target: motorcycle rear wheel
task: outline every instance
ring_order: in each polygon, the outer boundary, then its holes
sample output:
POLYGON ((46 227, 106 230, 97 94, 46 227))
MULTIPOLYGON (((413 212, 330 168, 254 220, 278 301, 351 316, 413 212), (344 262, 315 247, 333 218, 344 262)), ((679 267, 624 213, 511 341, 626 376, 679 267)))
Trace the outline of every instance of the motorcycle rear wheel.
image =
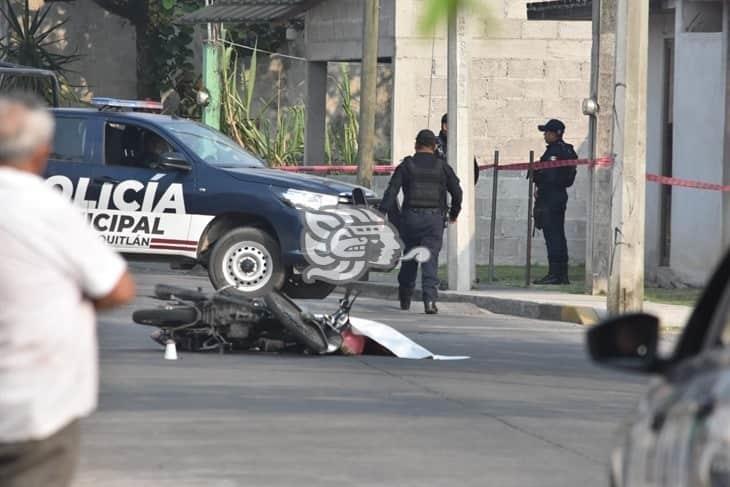
POLYGON ((160 308, 135 310, 132 316, 133 321, 139 324, 160 327, 173 327, 191 324, 197 321, 199 317, 199 312, 195 307, 189 306, 178 306, 170 308, 160 308))
POLYGON ((294 302, 284 295, 279 292, 273 292, 264 297, 266 305, 274 316, 288 332, 289 332, 302 344, 316 353, 322 353, 326 352, 328 348, 328 344, 319 329, 313 324, 306 323, 301 316, 301 310, 294 302))

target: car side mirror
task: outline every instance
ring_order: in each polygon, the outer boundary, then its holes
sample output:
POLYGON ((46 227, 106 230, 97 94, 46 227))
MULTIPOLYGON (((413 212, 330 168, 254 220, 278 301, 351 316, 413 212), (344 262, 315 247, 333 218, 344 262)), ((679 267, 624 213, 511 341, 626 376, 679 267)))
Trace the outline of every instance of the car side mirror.
POLYGON ((655 373, 661 370, 662 361, 658 356, 659 328, 659 318, 643 313, 634 313, 608 319, 590 329, 587 334, 587 343, 589 354, 595 362, 609 367, 643 373, 655 373))
POLYGON ((191 163, 185 159, 182 154, 175 152, 168 152, 160 155, 159 160, 156 164, 157 167, 187 172, 191 171, 192 167, 191 163))

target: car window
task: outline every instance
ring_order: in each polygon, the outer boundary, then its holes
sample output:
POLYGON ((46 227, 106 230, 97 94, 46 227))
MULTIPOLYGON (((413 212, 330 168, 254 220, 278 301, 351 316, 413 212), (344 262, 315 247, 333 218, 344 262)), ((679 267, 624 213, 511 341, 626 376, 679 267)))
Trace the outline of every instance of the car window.
POLYGON ((105 129, 104 145, 105 161, 107 165, 117 165, 137 167, 151 167, 158 163, 162 154, 173 151, 172 146, 161 136, 152 130, 132 124, 112 122, 107 122, 105 129))
POLYGON ((55 129, 52 153, 49 158, 59 161, 76 162, 84 162, 87 139, 87 119, 81 118, 57 117, 55 121, 55 129))
POLYGON ((249 167, 260 168, 266 166, 260 159, 243 149, 235 142, 221 133, 203 125, 191 121, 181 120, 171 120, 163 125, 176 136, 201 159, 214 166, 230 168, 249 167))

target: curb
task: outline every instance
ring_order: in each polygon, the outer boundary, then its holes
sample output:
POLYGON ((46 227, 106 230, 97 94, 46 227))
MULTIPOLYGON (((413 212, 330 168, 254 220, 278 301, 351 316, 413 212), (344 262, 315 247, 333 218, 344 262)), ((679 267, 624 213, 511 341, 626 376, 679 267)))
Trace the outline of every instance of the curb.
MULTIPOLYGON (((532 301, 518 300, 475 295, 463 294, 451 291, 440 291, 439 300, 443 302, 453 302, 470 303, 494 313, 542 320, 568 322, 581 325, 592 325, 597 323, 602 319, 593 307, 543 303, 539 303, 532 301)), ((351 284, 351 288, 360 291, 361 296, 389 300, 396 300, 398 287, 394 285, 365 282, 351 284)), ((420 290, 416 289, 413 296, 414 300, 420 300, 422 296, 420 290)))

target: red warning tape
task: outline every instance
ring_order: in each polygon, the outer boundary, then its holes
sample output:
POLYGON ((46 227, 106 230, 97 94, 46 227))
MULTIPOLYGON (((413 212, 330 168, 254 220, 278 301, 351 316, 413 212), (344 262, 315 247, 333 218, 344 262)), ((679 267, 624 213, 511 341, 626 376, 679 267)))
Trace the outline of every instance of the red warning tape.
MULTIPOLYGON (((586 159, 562 160, 547 161, 528 163, 515 163, 500 165, 498 166, 498 170, 504 170, 521 171, 530 169, 531 166, 533 170, 541 169, 572 166, 588 165, 589 166, 610 166, 613 162, 611 158, 601 158, 596 160, 586 159)), ((491 164, 487 165, 480 165, 479 170, 493 169, 496 164, 491 164)))
MULTIPOLYGON (((289 172, 293 172, 313 174, 356 174, 358 169, 357 165, 312 165, 310 166, 281 166, 277 168, 289 172)), ((390 165, 378 165, 374 167, 374 174, 391 174, 394 170, 396 166, 390 165)))
POLYGON ((717 184, 693 180, 687 180, 678 178, 662 176, 653 174, 646 174, 646 180, 664 185, 684 187, 723 192, 730 192, 730 185, 725 186, 717 184))
MULTIPOLYGON (((612 158, 606 157, 593 160, 589 159, 565 160, 535 162, 531 164, 526 162, 499 165, 497 170, 522 171, 532 168, 533 170, 573 166, 592 166, 607 167, 613 164, 612 158)), ((651 174, 646 174, 646 180, 652 182, 666 185, 725 192, 730 192, 730 185, 723 185, 693 180, 682 179, 651 174)), ((357 174, 357 165, 313 165, 311 166, 282 166, 278 168, 284 171, 311 174, 357 174)), ((378 165, 374 167, 374 175, 387 175, 392 173, 397 166, 389 165, 378 165)), ((495 164, 478 165, 480 171, 494 169, 495 164)))

